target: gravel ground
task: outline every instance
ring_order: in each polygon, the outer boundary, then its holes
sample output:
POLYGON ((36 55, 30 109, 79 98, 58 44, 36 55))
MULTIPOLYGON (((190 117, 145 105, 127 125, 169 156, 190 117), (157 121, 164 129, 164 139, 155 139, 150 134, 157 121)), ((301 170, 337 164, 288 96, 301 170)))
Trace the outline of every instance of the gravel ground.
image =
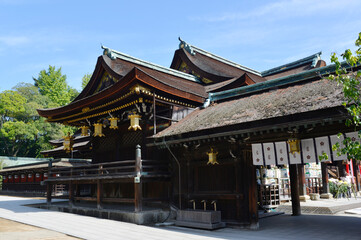
POLYGON ((33 239, 40 240, 75 240, 80 238, 71 237, 65 234, 54 231, 44 229, 9 220, 0 218, 0 240, 35 240, 33 239))

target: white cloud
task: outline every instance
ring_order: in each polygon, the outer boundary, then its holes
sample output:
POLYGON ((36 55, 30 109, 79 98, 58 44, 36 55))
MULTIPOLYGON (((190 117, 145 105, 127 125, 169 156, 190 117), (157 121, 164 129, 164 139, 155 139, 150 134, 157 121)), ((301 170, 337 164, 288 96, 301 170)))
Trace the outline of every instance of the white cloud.
POLYGON ((0 36, 0 43, 9 46, 17 46, 25 44, 29 42, 29 38, 24 36, 0 36))

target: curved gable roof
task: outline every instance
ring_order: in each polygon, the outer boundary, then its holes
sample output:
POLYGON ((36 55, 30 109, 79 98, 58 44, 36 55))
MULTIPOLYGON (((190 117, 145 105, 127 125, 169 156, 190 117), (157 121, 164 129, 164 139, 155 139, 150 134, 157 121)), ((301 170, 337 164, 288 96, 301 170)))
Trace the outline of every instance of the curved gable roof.
POLYGON ((98 58, 97 64, 93 74, 88 84, 75 100, 66 106, 50 109, 38 109, 39 116, 48 117, 52 117, 72 113, 70 112, 79 111, 88 106, 95 106, 103 104, 106 100, 120 94, 126 88, 136 81, 141 82, 148 86, 159 91, 167 93, 195 104, 202 105, 207 95, 205 89, 194 76, 182 73, 178 71, 149 63, 122 54, 118 52, 108 52, 107 55, 103 55, 98 58), (103 89, 99 88, 102 76, 106 72, 113 80, 112 85, 108 86, 103 89))

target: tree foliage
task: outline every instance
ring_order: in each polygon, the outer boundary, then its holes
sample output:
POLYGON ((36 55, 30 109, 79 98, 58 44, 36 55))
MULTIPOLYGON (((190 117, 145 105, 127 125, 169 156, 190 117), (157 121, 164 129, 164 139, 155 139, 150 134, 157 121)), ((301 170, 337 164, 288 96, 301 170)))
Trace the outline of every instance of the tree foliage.
POLYGON ((85 74, 82 79, 82 89, 84 89, 90 80, 90 79, 92 75, 90 74, 85 74))
POLYGON ((17 85, 11 90, 0 92, 0 155, 13 156, 35 157, 40 156, 40 151, 52 148, 51 147, 48 140, 55 139, 59 139, 68 132, 74 132, 73 128, 59 124, 46 122, 46 120, 38 115, 37 109, 42 109, 56 107, 67 104, 77 96, 78 92, 66 84, 66 76, 61 74, 61 68, 57 69, 49 65, 49 70, 43 70, 39 73, 39 77, 35 79, 35 84, 25 83, 21 83, 17 85))
POLYGON ((61 68, 56 69, 55 66, 49 66, 48 71, 44 70, 40 71, 38 78, 33 78, 35 82, 35 86, 38 87, 39 91, 42 95, 46 96, 50 99, 52 103, 56 104, 56 106, 62 106, 68 103, 77 96, 78 92, 74 89, 69 86, 66 81, 66 75, 61 74, 61 68))
MULTIPOLYGON (((361 121, 360 117, 361 113, 361 97, 360 93, 361 85, 361 70, 356 70, 355 68, 361 66, 361 33, 359 33, 358 37, 355 43, 357 49, 354 53, 348 48, 341 56, 345 63, 340 62, 339 58, 334 52, 331 57, 331 62, 335 64, 336 68, 334 75, 330 75, 329 78, 330 79, 337 82, 337 84, 341 86, 343 90, 345 101, 343 104, 349 113, 350 117, 346 122, 346 126, 354 126, 355 129, 361 125, 361 121)), ((349 138, 347 138, 343 141, 344 147, 341 147, 339 143, 333 146, 333 150, 338 150, 339 155, 343 154, 347 154, 349 158, 357 160, 361 160, 361 146, 359 141, 353 141, 349 138)), ((359 137, 361 137, 361 132, 359 132, 359 137)))

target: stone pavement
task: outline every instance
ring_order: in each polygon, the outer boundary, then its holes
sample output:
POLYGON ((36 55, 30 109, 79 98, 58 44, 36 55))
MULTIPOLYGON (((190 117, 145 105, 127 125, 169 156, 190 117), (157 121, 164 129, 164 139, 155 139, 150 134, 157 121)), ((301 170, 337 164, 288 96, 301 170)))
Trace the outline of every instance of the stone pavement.
MULTIPOLYGON (((356 197, 358 198, 352 197, 348 199, 347 198, 333 199, 328 199, 308 200, 305 202, 301 202, 301 213, 318 214, 334 214, 338 212, 345 211, 351 209, 357 208, 361 208, 361 196, 356 197)), ((292 204, 293 203, 289 202, 279 206, 276 210, 282 212, 290 214, 292 213, 292 204)))
POLYGON ((272 217, 264 218, 260 220, 260 230, 256 231, 228 228, 212 231, 208 231, 171 226, 165 227, 154 227, 144 226, 104 219, 100 219, 91 217, 60 212, 56 212, 23 206, 25 204, 33 204, 43 202, 46 200, 3 196, 0 196, 0 218, 3 218, 63 233, 72 236, 85 239, 170 239, 188 239, 192 240, 201 239, 248 239, 252 240, 271 239, 330 239, 334 240, 341 239, 356 240, 361 240, 361 215, 355 214, 317 215, 304 215, 295 217, 288 215, 280 215, 272 217))

